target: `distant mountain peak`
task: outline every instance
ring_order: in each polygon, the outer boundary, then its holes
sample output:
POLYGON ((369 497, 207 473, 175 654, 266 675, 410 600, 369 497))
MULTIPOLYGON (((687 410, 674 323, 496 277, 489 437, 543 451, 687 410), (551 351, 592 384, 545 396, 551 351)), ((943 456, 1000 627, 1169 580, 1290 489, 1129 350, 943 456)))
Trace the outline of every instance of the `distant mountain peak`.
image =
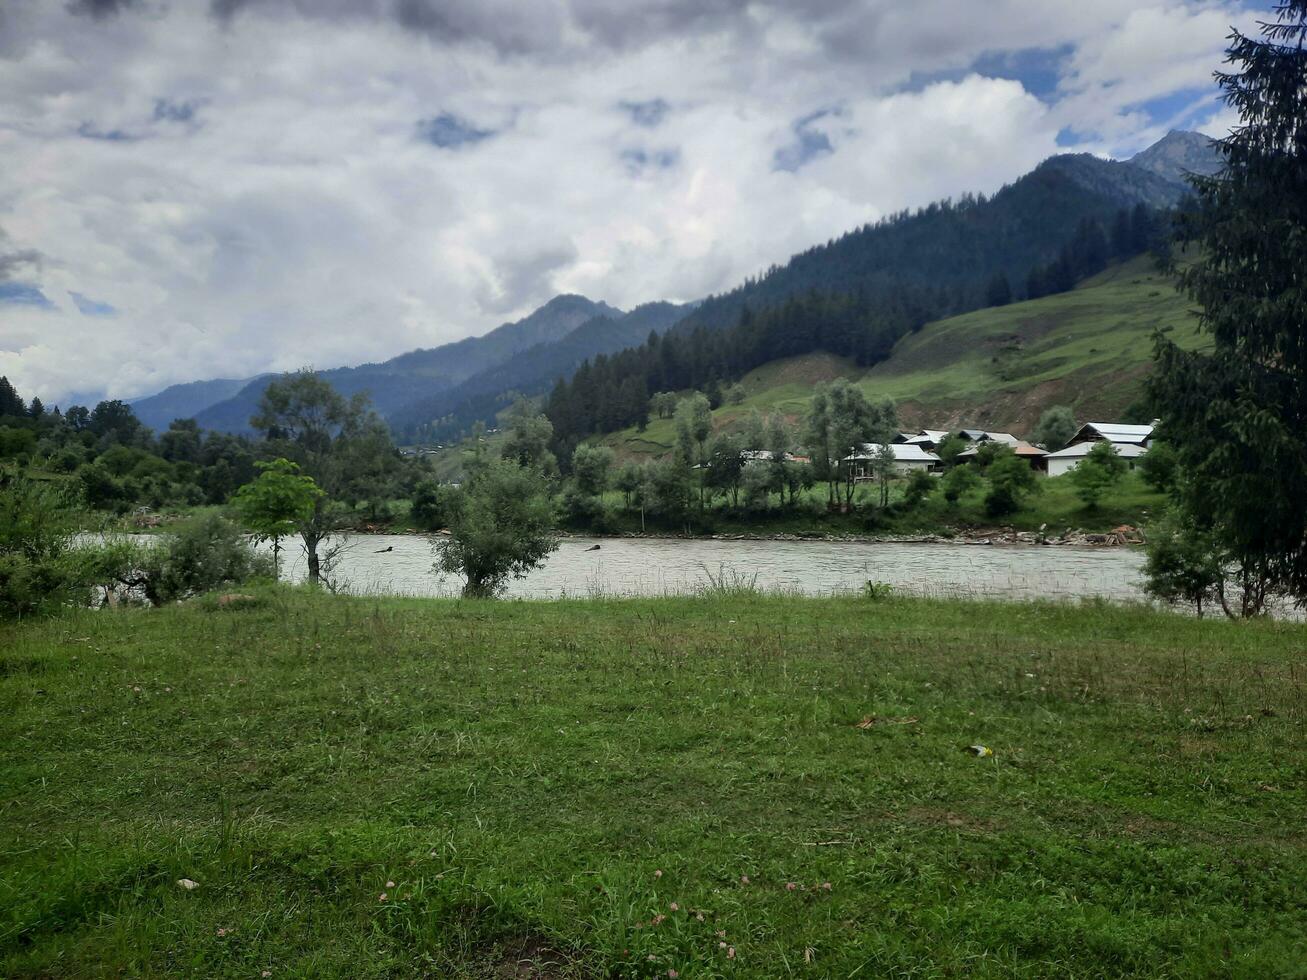
POLYGON ((1211 176, 1219 172, 1223 165, 1223 160, 1212 138, 1198 132, 1179 130, 1172 130, 1164 137, 1128 160, 1130 164, 1177 183, 1184 183, 1189 175, 1211 176))

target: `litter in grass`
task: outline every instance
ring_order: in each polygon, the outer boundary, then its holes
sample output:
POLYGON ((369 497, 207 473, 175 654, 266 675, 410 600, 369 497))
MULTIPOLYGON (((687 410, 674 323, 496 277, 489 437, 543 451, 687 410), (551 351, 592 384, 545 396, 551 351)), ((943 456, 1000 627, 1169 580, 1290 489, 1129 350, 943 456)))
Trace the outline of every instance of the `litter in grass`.
POLYGON ((977 757, 991 757, 993 753, 991 749, 981 744, 974 744, 967 747, 965 751, 969 752, 977 757))

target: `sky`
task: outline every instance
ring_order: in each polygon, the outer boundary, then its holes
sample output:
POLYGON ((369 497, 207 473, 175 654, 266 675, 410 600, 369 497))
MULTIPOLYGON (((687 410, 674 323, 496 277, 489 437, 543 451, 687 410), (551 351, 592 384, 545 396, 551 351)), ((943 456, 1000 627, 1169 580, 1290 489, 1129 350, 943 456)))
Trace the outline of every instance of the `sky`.
POLYGON ((485 332, 569 291, 624 308, 655 300, 689 301, 726 289, 803 249, 888 213, 969 191, 991 193, 1058 151, 1127 157, 1177 127, 1224 135, 1233 120, 1212 85, 1231 25, 1253 32, 1260 8, 1232 0, 748 0, 0 0, 0 373, 48 405, 150 394, 176 382, 367 362, 485 332))

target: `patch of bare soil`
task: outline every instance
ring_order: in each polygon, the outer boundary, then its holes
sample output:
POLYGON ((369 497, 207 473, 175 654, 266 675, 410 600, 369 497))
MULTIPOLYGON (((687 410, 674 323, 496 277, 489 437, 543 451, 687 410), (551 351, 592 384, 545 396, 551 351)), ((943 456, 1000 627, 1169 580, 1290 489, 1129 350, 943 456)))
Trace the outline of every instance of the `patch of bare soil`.
POLYGON ((504 943, 495 962, 493 976, 502 980, 558 980, 584 976, 583 972, 570 956, 551 947, 544 936, 525 936, 504 943))

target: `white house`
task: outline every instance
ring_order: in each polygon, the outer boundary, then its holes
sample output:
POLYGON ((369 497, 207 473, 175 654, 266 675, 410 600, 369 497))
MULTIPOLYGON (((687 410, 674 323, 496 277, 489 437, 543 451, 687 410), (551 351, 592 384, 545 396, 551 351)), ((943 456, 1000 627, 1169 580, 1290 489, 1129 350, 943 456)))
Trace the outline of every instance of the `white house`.
POLYGON ((1089 442, 1108 441, 1118 445, 1129 444, 1147 447, 1151 444, 1152 435, 1156 423, 1143 425, 1118 423, 1085 422, 1071 439, 1071 445, 1089 442))
MULTIPOLYGON (((1100 439, 1071 445, 1064 449, 1046 455, 1043 459, 1050 477, 1062 475, 1076 468, 1089 454, 1100 439)), ((1127 462, 1128 467, 1133 469, 1137 460, 1148 452, 1148 447, 1142 444, 1131 442, 1113 442, 1112 444, 1119 456, 1127 462)))
MULTIPOLYGON (((916 470, 933 472, 941 468, 942 464, 940 457, 916 444, 890 444, 888 448, 894 453, 894 470, 901 476, 916 470)), ((873 479, 873 465, 876 455, 883 449, 880 444, 863 444, 852 454, 843 458, 841 462, 852 467, 855 480, 873 479)))

